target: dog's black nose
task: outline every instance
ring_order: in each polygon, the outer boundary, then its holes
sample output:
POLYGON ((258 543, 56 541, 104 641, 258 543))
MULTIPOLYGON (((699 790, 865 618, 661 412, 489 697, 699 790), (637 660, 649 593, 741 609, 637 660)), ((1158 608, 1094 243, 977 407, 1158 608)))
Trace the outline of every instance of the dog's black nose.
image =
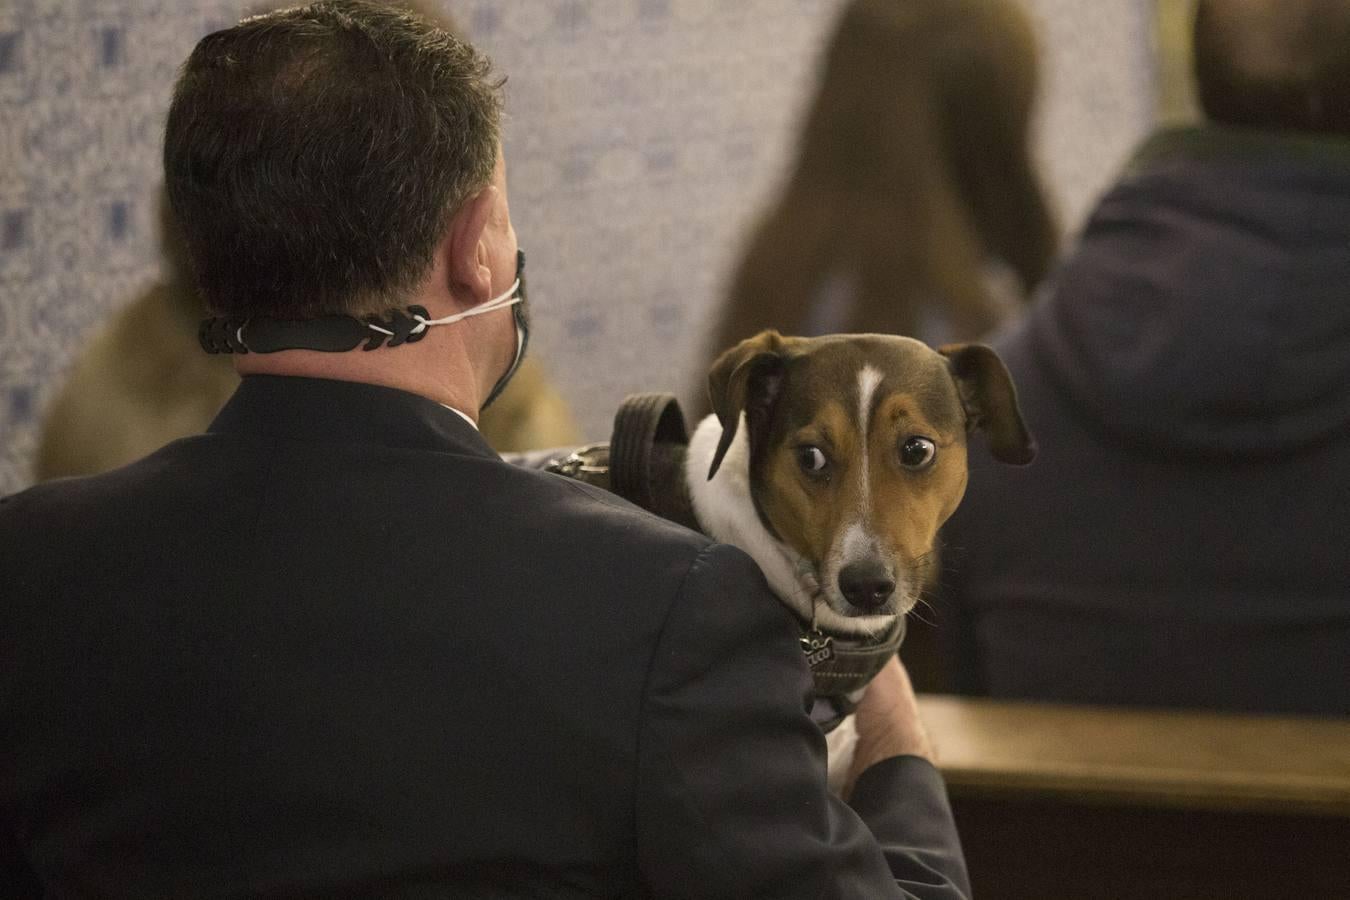
POLYGON ((849 603, 860 609, 873 610, 883 605, 891 596, 895 589, 895 583, 880 563, 872 561, 850 563, 842 568, 838 577, 839 589, 849 603))

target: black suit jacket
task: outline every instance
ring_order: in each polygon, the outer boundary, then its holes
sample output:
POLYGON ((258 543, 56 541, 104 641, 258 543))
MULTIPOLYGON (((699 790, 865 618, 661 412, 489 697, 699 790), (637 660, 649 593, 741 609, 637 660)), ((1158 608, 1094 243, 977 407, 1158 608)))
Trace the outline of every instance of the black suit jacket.
POLYGON ((0 791, 10 895, 41 882, 51 893, 149 897, 280 895, 823 897, 968 894, 960 852, 939 776, 927 762, 906 756, 877 765, 860 780, 853 811, 826 792, 823 739, 803 710, 810 685, 790 620, 748 557, 571 480, 506 465, 460 416, 427 399, 377 386, 295 378, 249 377, 206 434, 176 442, 134 465, 99 477, 41 484, 0 504, 0 578, 5 595, 0 633, 0 791))

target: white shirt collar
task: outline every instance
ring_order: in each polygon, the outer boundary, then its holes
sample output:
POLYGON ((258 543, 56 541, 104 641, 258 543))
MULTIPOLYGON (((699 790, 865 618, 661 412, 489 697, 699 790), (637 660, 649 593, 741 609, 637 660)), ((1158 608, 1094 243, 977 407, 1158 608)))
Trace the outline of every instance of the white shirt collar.
POLYGON ((477 423, 465 413, 460 410, 445 404, 439 404, 448 410, 457 414, 472 427, 477 431, 478 427, 477 423))

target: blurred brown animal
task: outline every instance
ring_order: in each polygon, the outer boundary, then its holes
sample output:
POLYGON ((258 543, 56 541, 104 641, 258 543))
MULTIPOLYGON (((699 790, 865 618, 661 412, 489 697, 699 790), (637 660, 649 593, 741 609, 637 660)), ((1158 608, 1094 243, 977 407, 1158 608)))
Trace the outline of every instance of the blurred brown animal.
POLYGON ((714 354, 767 327, 787 333, 876 332, 925 337, 920 326, 936 314, 945 318, 944 339, 963 340, 978 337, 998 324, 1007 305, 991 294, 984 273, 990 258, 1000 260, 1014 273, 1024 296, 1045 276, 1059 239, 1031 157, 1029 130, 1038 83, 1036 38, 1026 14, 1011 0, 855 0, 846 7, 825 57, 819 90, 804 124, 796 164, 786 185, 749 240, 710 350, 714 354), (842 281, 848 302, 818 329, 813 323, 831 287, 842 281))

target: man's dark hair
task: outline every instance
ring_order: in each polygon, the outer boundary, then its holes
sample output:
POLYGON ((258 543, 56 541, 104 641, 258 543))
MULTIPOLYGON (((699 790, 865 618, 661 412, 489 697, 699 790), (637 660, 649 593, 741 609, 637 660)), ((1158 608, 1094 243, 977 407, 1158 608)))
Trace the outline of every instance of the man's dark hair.
POLYGON ((461 204, 492 180, 499 144, 501 98, 487 59, 450 32, 402 9, 358 0, 329 0, 248 19, 201 39, 183 68, 167 119, 164 158, 167 190, 206 304, 214 313, 302 318, 327 313, 364 314, 399 305, 431 265, 433 251, 461 204))
POLYGON ((1199 0, 1194 31, 1195 74, 1200 102, 1206 116, 1214 122, 1234 126, 1350 135, 1350 0, 1199 0))

